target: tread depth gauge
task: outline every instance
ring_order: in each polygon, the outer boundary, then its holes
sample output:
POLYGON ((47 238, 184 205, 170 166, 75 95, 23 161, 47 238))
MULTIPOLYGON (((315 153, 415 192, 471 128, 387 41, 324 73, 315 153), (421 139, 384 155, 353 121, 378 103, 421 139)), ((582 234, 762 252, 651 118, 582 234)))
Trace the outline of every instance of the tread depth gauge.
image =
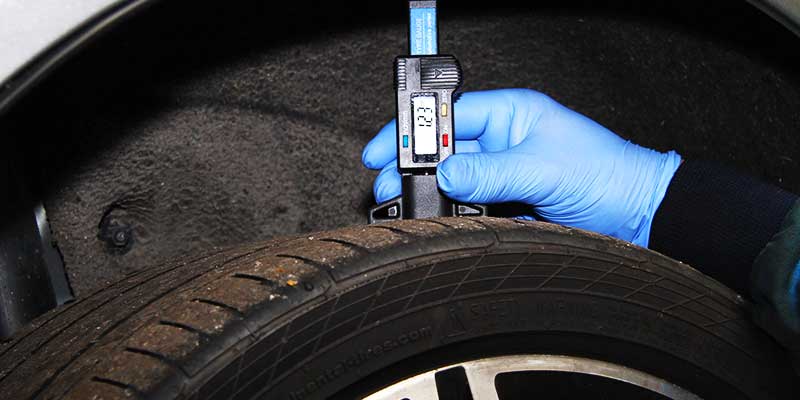
POLYGON ((409 55, 396 57, 394 65, 396 101, 398 170, 402 177, 402 195, 374 207, 370 210, 369 222, 373 223, 401 219, 427 218, 441 216, 481 216, 486 214, 485 206, 456 203, 440 193, 436 181, 436 166, 455 152, 454 120, 453 115, 454 95, 462 85, 462 69, 455 56, 438 54, 437 1, 409 1, 409 55))

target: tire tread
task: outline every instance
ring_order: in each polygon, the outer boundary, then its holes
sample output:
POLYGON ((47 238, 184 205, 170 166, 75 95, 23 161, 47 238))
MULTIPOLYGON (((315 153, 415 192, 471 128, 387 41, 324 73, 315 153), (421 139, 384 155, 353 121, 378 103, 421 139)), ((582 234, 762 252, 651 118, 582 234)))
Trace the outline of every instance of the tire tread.
POLYGON ((437 261, 470 238, 482 237, 469 245, 489 248, 520 243, 545 256, 551 248, 565 248, 563 237, 571 237, 577 243, 540 284, 539 290, 563 290, 560 285, 583 282, 576 290, 594 296, 625 297, 649 307, 658 301, 672 302, 657 311, 698 324, 705 330, 758 359, 763 338, 745 326, 747 305, 737 294, 686 266, 677 268, 665 257, 604 236, 543 223, 485 218, 445 218, 432 220, 399 221, 380 225, 351 227, 244 246, 162 266, 129 277, 71 305, 44 315, 19 337, 0 347, 0 392, 19 399, 54 398, 86 398, 92 394, 144 398, 153 393, 179 393, 188 397, 200 386, 224 399, 226 391, 247 393, 248 385, 259 377, 240 377, 243 368, 258 362, 268 380, 347 332, 363 328, 394 308, 412 309, 445 292, 449 299, 482 290, 514 292, 511 284, 522 268, 534 270, 524 259, 508 270, 491 265, 491 258, 482 256, 460 269, 437 271, 437 261), (357 277, 403 266, 412 249, 423 249, 431 263, 392 275, 380 272, 364 283, 357 277), (251 345, 264 346, 262 353, 273 360, 239 358, 235 363, 232 357, 251 345), (699 308, 715 317, 703 325, 697 315, 699 308), (572 264, 581 257, 587 260, 583 269, 572 264), (601 291, 605 286, 618 292, 601 291))

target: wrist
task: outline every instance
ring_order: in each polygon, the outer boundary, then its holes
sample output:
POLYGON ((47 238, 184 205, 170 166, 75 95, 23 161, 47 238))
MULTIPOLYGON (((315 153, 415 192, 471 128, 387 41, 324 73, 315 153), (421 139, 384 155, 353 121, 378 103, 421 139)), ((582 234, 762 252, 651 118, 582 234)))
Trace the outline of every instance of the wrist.
POLYGON ((797 196, 731 168, 714 163, 688 159, 676 173, 652 223, 650 248, 691 265, 744 295, 750 294, 750 283, 748 279, 754 260, 779 229, 784 218, 797 201, 797 196))
POLYGON ((632 236, 629 240, 633 243, 642 247, 648 247, 653 222, 656 212, 663 201, 673 177, 683 161, 680 155, 674 151, 663 153, 637 146, 641 153, 636 157, 646 160, 645 165, 637 165, 638 170, 643 172, 641 180, 643 188, 649 188, 649 190, 644 190, 641 197, 640 210, 634 221, 636 228, 632 236))

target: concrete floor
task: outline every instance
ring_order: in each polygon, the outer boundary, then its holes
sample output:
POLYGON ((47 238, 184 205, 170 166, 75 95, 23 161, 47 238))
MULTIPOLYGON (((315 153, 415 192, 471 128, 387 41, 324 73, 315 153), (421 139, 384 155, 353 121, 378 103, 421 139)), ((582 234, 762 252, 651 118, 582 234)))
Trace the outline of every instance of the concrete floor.
MULTIPOLYGON (((78 298, 131 272, 186 254, 273 236, 364 223, 367 209, 372 203, 371 184, 374 174, 360 166, 360 149, 394 112, 391 65, 394 56, 405 52, 406 36, 402 7, 394 10, 396 17, 367 8, 362 16, 335 9, 289 9, 196 10, 200 23, 182 17, 176 5, 156 8, 88 49, 40 87, 37 94, 12 114, 14 129, 31 139, 30 133, 50 134, 50 140, 26 145, 36 150, 26 158, 39 164, 32 172, 42 185, 50 220, 78 298), (129 248, 115 249, 97 237, 104 216, 131 228, 133 241, 129 248)), ((800 193, 800 63, 796 54, 797 39, 747 5, 708 12, 666 5, 664 10, 616 9, 612 12, 583 7, 571 9, 483 10, 455 9, 441 21, 441 50, 459 56, 464 68, 467 90, 525 86, 540 90, 637 143, 663 150, 676 149, 685 157, 718 160, 800 193)))

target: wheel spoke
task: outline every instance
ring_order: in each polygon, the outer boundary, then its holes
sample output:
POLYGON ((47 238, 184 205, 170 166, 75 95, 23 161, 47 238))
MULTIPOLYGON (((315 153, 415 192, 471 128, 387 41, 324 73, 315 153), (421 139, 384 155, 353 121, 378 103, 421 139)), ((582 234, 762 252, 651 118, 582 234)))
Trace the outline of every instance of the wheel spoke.
POLYGON ((431 371, 426 373, 410 378, 399 383, 386 388, 367 397, 363 400, 439 400, 435 378, 436 371, 431 371))
POLYGON ((471 392, 472 392, 473 400, 499 400, 495 385, 495 378, 498 372, 495 368, 489 368, 485 365, 476 365, 468 363, 464 365, 466 372, 471 392))
POLYGON ((439 393, 450 393, 454 390, 465 391, 463 379, 443 379, 444 374, 455 378, 465 375, 473 400, 500 400, 495 381, 499 374, 528 371, 539 371, 562 372, 596 376, 618 381, 642 388, 669 398, 679 400, 699 400, 699 397, 688 391, 663 379, 638 370, 602 361, 578 357, 554 355, 515 355, 482 359, 449 366, 424 373, 394 384, 371 395, 363 400, 443 400, 439 393))

